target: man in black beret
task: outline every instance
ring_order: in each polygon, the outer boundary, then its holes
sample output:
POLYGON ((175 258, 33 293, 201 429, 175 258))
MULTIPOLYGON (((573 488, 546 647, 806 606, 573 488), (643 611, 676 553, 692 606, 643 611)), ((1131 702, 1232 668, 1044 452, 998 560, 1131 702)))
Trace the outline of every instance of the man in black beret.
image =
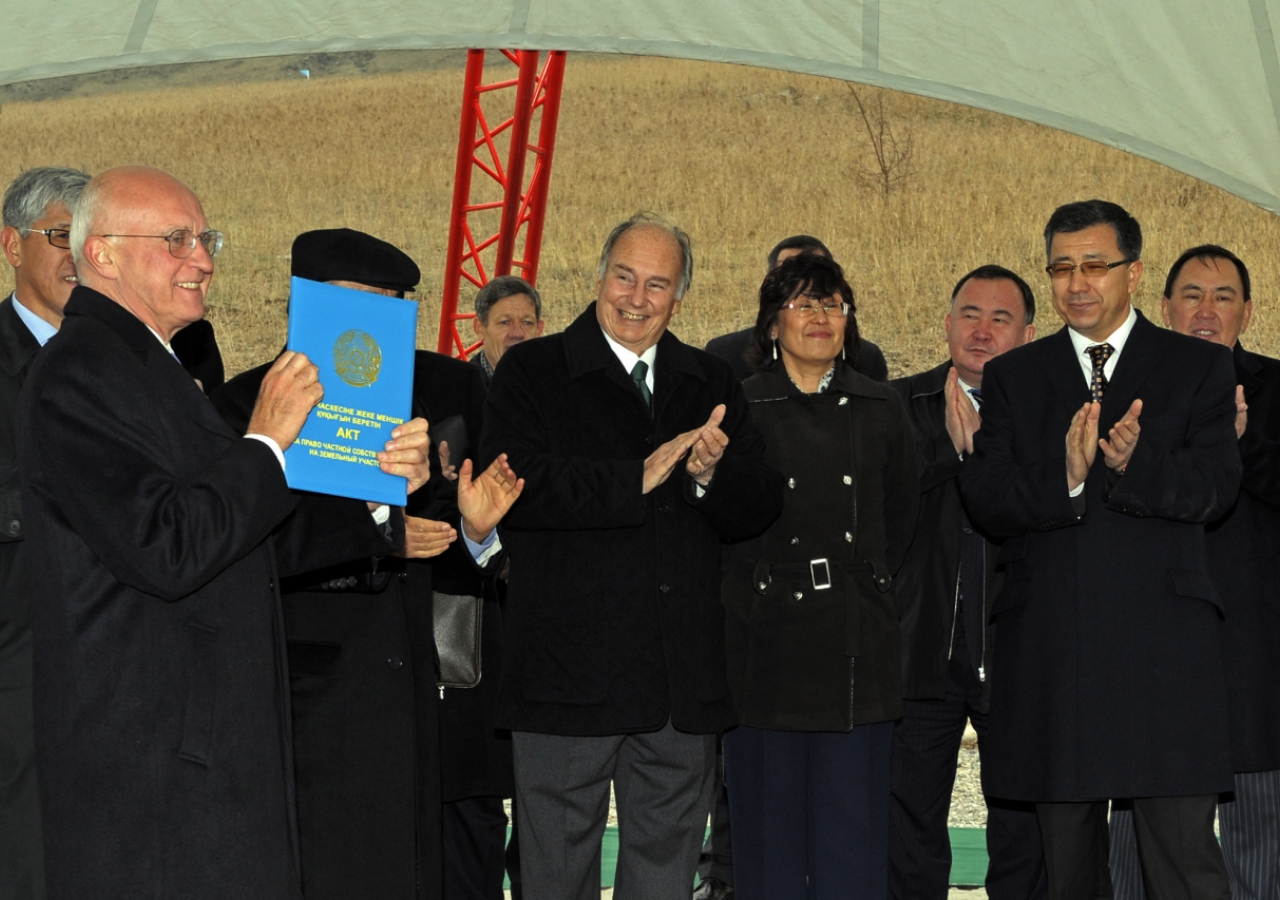
MULTIPOLYGON (((432 481, 411 499, 405 515, 405 558, 366 560, 281 581, 291 694, 299 828, 304 888, 309 900, 367 897, 407 900, 482 894, 455 890, 456 851, 443 855, 440 732, 451 706, 437 686, 431 592, 483 596, 482 577, 457 533, 459 521, 473 540, 485 537, 520 489, 505 462, 470 481, 471 464, 478 444, 485 390, 477 368, 435 353, 416 352, 412 412, 431 422, 432 481)), ((365 233, 345 228, 305 232, 294 239, 291 268, 293 276, 400 298, 417 287, 421 271, 411 258, 393 245, 365 233)), ((243 429, 266 364, 237 376, 211 395, 215 405, 232 426, 243 429)), ((484 771, 475 780, 495 783, 497 813, 513 788, 509 742, 494 741, 471 756, 487 759, 492 772, 484 771)), ((496 892, 502 896, 501 844, 507 822, 480 817, 497 850, 496 892)), ((485 641, 483 684, 496 690, 498 657, 485 641)), ((500 631, 499 611, 483 609, 485 639, 500 631)), ((450 690, 448 700, 477 693, 450 690)))

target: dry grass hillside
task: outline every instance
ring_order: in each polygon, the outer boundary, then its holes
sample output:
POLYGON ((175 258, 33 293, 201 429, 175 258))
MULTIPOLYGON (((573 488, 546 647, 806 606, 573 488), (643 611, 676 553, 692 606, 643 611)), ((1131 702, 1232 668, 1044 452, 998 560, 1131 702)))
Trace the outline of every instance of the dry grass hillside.
MULTIPOLYGON (((564 327, 590 299, 598 244, 613 222, 640 208, 662 211, 692 234, 697 260, 693 287, 672 328, 695 344, 750 321, 766 251, 780 237, 800 231, 821 235, 852 274, 863 332, 884 346, 895 375, 927 367, 942 358, 941 321, 951 286, 960 274, 981 263, 1000 262, 1026 275, 1042 304, 1042 331, 1054 328, 1039 234, 1048 213, 1061 202, 1101 195, 1129 207, 1145 226, 1147 274, 1139 300, 1143 311, 1157 316, 1164 269, 1186 246, 1212 240, 1236 250, 1252 266, 1257 302, 1249 346, 1280 355, 1280 318, 1273 310, 1280 273, 1280 221, 1244 201, 1155 164, 1067 135, 1004 117, 904 95, 884 93, 884 109, 896 134, 912 137, 912 168, 887 197, 859 174, 873 165, 870 145, 846 84, 751 68, 658 59, 569 56, 540 278, 551 331, 564 327)), ((424 268, 420 345, 434 347, 462 81, 456 55, 443 67, 385 72, 366 64, 305 80, 278 64, 271 82, 219 77, 209 69, 127 85, 106 84, 35 102, 0 94, 0 184, 30 165, 67 164, 94 170, 141 161, 173 170, 201 195, 211 222, 229 235, 208 305, 232 373, 267 357, 284 342, 289 242, 302 229, 346 225, 371 232, 403 246, 424 268)))

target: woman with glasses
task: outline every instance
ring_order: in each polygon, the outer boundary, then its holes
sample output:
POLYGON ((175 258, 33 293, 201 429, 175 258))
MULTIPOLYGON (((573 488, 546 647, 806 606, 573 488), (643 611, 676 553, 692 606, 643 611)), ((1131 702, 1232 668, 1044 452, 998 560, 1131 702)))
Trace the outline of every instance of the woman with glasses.
POLYGON ((912 426, 896 393, 854 371, 859 339, 852 292, 838 263, 817 255, 801 255, 784 263, 765 277, 754 334, 758 373, 743 383, 754 421, 767 442, 767 459, 786 479, 784 512, 761 537, 726 548, 723 574, 729 683, 742 725, 723 738, 734 851, 734 889, 739 900, 816 900, 886 897, 890 755, 893 723, 901 711, 899 628, 892 581, 914 531, 919 492, 912 426))

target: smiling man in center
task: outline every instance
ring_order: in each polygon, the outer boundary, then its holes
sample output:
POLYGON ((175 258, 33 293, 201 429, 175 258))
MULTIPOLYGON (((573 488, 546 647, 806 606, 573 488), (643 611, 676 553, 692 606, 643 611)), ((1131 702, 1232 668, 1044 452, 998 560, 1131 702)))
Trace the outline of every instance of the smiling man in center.
POLYGON ((763 461, 763 443, 747 415, 745 400, 728 364, 682 343, 667 330, 692 279, 692 254, 686 234, 655 217, 641 213, 616 226, 605 241, 599 262, 596 300, 562 333, 511 347, 495 374, 487 406, 482 461, 506 452, 525 478, 525 490, 501 530, 510 555, 506 662, 498 725, 513 730, 524 895, 527 900, 574 900, 600 896, 600 840, 607 820, 610 783, 616 791, 620 841, 615 890, 622 896, 660 900, 689 894, 707 820, 714 772, 716 734, 734 723, 725 674, 723 609, 719 593, 720 542, 759 534, 782 509, 782 480, 763 461))

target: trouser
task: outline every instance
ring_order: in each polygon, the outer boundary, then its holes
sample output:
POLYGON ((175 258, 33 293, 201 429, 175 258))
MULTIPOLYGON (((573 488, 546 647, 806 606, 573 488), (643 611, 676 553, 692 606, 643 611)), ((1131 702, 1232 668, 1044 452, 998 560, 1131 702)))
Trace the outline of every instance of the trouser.
POLYGON ((589 900, 600 896, 601 839, 607 821, 610 783, 614 786, 619 827, 619 849, 613 896, 617 900, 670 900, 690 894, 710 806, 715 764, 715 735, 682 734, 669 723, 658 732, 600 737, 582 737, 513 732, 523 892, 526 900, 589 900))
MULTIPOLYGON (((1174 797, 1134 798, 1132 804, 1143 875, 1153 900, 1229 900, 1230 894, 1225 866, 1212 829, 1216 794, 1174 797)), ((1091 900, 1114 897, 1109 867, 1108 803, 1104 801, 1036 804, 1045 848, 1050 900, 1091 900)))
MULTIPOLYGON (((944 900, 948 895, 952 855, 947 823, 965 722, 971 721, 978 735, 980 751, 986 737, 988 716, 981 711, 982 684, 972 670, 965 641, 955 640, 949 667, 946 694, 942 700, 904 700, 903 718, 895 725, 892 762, 889 849, 889 895, 896 900, 944 900)), ((984 884, 990 900, 1040 900, 1048 894, 1043 850, 1034 804, 988 799, 986 837, 989 864, 984 884)))
POLYGON ((727 788, 723 775, 723 746, 720 740, 717 747, 717 759, 720 776, 717 780, 713 797, 710 827, 699 858, 698 873, 700 880, 714 878, 728 885, 733 884, 731 831, 727 788))
MULTIPOLYGON (((1277 900, 1280 896, 1280 769, 1265 772, 1237 773, 1234 777, 1234 792, 1219 797, 1218 816, 1222 851, 1228 874, 1232 900, 1277 900)), ((1113 804, 1110 823, 1111 872, 1117 900, 1146 900, 1146 893, 1142 880, 1131 810, 1127 803, 1113 804)))
POLYGON ((740 726, 723 737, 734 848, 734 887, 736 900, 883 900, 887 893, 887 836, 892 722, 854 727, 849 733, 777 731, 740 726))
MULTIPOLYGON (((503 900, 504 868, 510 871, 512 861, 506 839, 508 820, 504 810, 502 798, 483 796, 442 803, 443 871, 444 900, 503 900)), ((512 897, 517 899, 518 863, 512 877, 512 897)), ((512 829, 512 844, 516 843, 516 829, 512 829)))

